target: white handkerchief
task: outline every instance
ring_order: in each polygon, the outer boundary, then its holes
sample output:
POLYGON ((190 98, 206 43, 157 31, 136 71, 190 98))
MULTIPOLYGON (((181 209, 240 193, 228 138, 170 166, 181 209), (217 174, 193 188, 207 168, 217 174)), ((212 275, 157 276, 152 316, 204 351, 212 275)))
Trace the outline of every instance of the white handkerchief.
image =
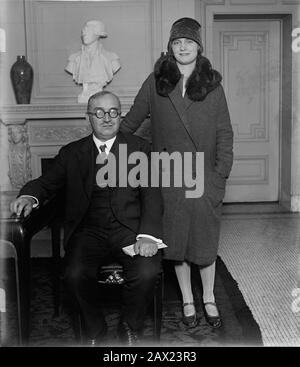
MULTIPOLYGON (((128 255, 132 257, 136 255, 136 253, 134 251, 134 244, 127 246, 122 248, 123 252, 128 255)), ((166 248, 167 246, 167 245, 161 242, 157 243, 158 245, 158 249, 166 248)))

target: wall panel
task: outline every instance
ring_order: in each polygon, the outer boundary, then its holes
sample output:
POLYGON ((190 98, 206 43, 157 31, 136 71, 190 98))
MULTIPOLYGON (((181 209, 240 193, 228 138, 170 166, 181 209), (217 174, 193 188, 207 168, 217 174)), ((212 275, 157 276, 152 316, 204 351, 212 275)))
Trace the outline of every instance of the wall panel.
POLYGON ((103 45, 106 50, 117 53, 121 61, 121 69, 116 73, 112 82, 107 88, 112 90, 122 97, 134 97, 143 81, 151 71, 161 45, 157 44, 161 38, 160 31, 160 12, 155 9, 160 7, 160 1, 145 0, 141 1, 107 1, 93 2, 61 1, 59 2, 34 0, 27 2, 26 13, 28 57, 35 72, 34 87, 32 97, 32 103, 75 102, 82 88, 74 83, 72 76, 65 71, 69 55, 80 50, 81 44, 80 34, 85 21, 96 19, 103 21, 106 27, 108 38, 102 40, 103 45))

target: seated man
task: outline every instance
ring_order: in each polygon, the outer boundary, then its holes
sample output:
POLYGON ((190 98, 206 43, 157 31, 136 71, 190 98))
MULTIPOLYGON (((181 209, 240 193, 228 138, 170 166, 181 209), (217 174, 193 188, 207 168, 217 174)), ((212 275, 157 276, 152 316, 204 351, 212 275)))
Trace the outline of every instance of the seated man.
MULTIPOLYGON (((131 185, 127 180, 128 185, 111 187, 105 184, 99 173, 107 163, 107 159, 101 161, 100 157, 104 155, 109 158, 114 154, 117 163, 126 160, 131 153, 142 152, 150 156, 150 146, 145 140, 133 135, 119 132, 121 110, 119 100, 114 94, 103 91, 90 97, 87 109, 87 118, 92 126, 93 134, 64 146, 55 158, 52 168, 40 177, 27 183, 20 191, 18 198, 11 203, 11 210, 19 216, 22 212, 26 217, 36 205, 42 205, 44 201, 63 189, 65 193, 65 225, 64 240, 66 269, 64 275, 65 280, 77 299, 84 321, 87 339, 93 344, 105 334, 107 328, 104 318, 97 305, 100 292, 97 283, 97 271, 100 266, 105 264, 112 256, 123 265, 125 281, 123 289, 122 313, 118 333, 122 341, 129 345, 136 343, 144 321, 147 306, 153 297, 155 284, 161 269, 161 255, 157 245, 162 235, 162 201, 159 188, 153 188, 148 185, 131 185), (124 253, 122 248, 133 243, 137 256, 132 257, 124 253), (118 154, 120 146, 126 147, 127 157, 122 157, 118 154)), ((115 181, 123 179, 120 168, 115 181)), ((135 165, 127 164, 129 168, 135 165)))

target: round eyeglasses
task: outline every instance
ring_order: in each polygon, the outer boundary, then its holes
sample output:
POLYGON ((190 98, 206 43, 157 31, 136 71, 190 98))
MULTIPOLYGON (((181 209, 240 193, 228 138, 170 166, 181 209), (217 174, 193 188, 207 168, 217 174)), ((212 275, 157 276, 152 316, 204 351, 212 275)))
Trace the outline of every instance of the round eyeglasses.
POLYGON ((106 115, 107 114, 111 117, 109 118, 114 118, 118 117, 121 113, 118 109, 114 108, 112 108, 108 111, 104 111, 102 108, 98 108, 93 111, 95 112, 87 112, 88 115, 93 115, 100 119, 103 119, 106 115))

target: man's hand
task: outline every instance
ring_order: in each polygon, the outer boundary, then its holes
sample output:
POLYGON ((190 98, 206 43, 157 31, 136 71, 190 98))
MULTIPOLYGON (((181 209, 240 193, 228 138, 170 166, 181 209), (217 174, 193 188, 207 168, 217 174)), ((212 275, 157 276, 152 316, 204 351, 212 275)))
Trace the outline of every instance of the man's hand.
POLYGON ((23 213, 24 217, 28 216, 31 212, 35 203, 35 201, 33 198, 27 197, 20 197, 13 201, 10 205, 10 209, 12 213, 16 213, 18 217, 19 216, 20 216, 23 211, 23 213))
POLYGON ((141 238, 138 239, 134 245, 134 249, 135 253, 145 257, 150 257, 154 256, 157 252, 158 250, 158 246, 155 240, 150 239, 141 237, 141 238))

